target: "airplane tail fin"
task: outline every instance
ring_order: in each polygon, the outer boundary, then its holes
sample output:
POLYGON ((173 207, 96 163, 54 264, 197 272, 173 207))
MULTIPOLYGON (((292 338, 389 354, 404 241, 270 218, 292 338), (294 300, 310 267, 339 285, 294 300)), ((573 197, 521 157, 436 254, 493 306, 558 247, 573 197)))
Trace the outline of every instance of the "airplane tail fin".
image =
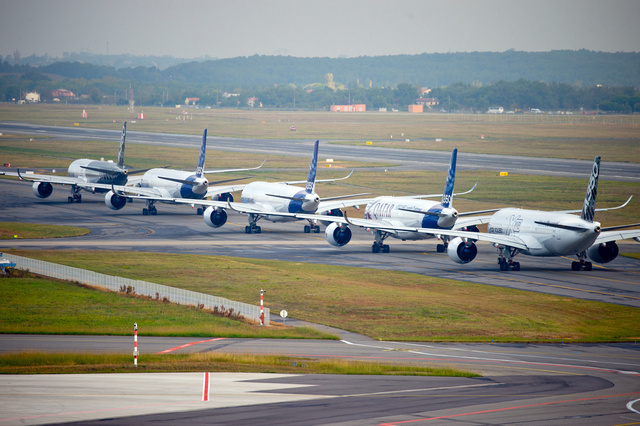
POLYGON ((451 155, 450 165, 448 173, 446 180, 443 194, 442 199, 442 205, 447 208, 451 206, 454 187, 457 155, 457 148, 454 148, 451 155))
POLYGON ((203 173, 205 164, 206 146, 206 141, 207 129, 204 129, 199 157, 198 164, 196 170, 196 175, 197 177, 201 177, 203 173))
POLYGON ((125 149, 126 129, 126 122, 124 122, 122 131, 120 144, 118 156, 117 161, 117 167, 122 168, 120 169, 124 168, 124 153, 125 149))
POLYGON ((599 174, 600 161, 601 157, 597 156, 594 161, 592 170, 589 182, 584 201, 583 208, 581 214, 581 218, 586 221, 593 222, 594 218, 595 210, 595 206, 597 193, 597 189, 599 174))
POLYGON ((315 140, 313 155, 312 157, 307 181, 306 186, 306 193, 310 193, 314 192, 316 177, 317 168, 318 154, 319 140, 315 140))

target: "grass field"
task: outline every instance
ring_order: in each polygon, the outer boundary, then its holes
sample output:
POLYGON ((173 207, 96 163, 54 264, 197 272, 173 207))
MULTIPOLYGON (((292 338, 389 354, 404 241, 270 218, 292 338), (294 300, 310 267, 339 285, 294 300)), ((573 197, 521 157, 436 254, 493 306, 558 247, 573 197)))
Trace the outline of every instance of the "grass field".
POLYGON ((603 156, 603 161, 640 162, 640 116, 600 116, 496 115, 479 114, 469 115, 447 114, 370 113, 348 114, 324 112, 169 108, 138 108, 136 112, 144 111, 146 120, 137 120, 126 107, 79 105, 22 105, 0 104, 0 115, 3 119, 59 126, 79 126, 120 130, 124 121, 129 121, 128 130, 174 133, 201 134, 204 128, 208 128, 208 135, 268 139, 303 139, 362 144, 371 141, 378 145, 412 149, 426 149, 450 151, 454 146, 465 152, 581 159, 589 160, 598 155, 603 156), (88 119, 80 118, 83 110, 87 111, 88 119), (288 129, 293 125, 297 128, 294 133, 288 129))
MULTIPOLYGON (((382 340, 495 342, 603 342, 632 341, 640 338, 637 325, 640 320, 640 310, 634 308, 436 278, 403 272, 226 257, 149 253, 111 252, 106 260, 101 251, 33 251, 11 250, 12 253, 124 277, 149 281, 255 304, 260 289, 268 290, 265 305, 275 312, 285 309, 295 318, 351 331, 382 340)), ((16 286, 6 286, 3 301, 15 297, 12 310, 0 323, 15 333, 35 330, 30 324, 37 325, 49 306, 64 303, 67 298, 61 289, 53 292, 61 295, 53 305, 46 304, 48 297, 42 290, 28 294, 18 293, 16 286), (37 295, 42 294, 42 303, 30 303, 37 295)), ((53 317, 62 316, 67 331, 77 326, 85 330, 99 329, 97 320, 76 324, 73 318, 53 313, 53 317)), ((166 330, 175 334, 194 333, 192 325, 186 321, 166 330)), ((147 315, 151 325, 157 320, 160 328, 169 327, 163 323, 166 313, 147 315)), ((121 325, 128 331, 135 318, 128 315, 121 325)), ((102 303, 87 302, 81 313, 90 308, 98 310, 102 303)), ((106 323, 118 310, 110 310, 110 314, 97 318, 106 323)), ((44 316, 42 327, 55 319, 44 316)), ((150 309, 168 309, 165 305, 152 305, 150 309)), ((65 312, 75 312, 76 307, 66 307, 65 312)), ((135 303, 124 297, 124 305, 135 303)), ((51 331, 61 328, 58 323, 51 331)))
POLYGON ((0 222, 0 240, 5 239, 22 239, 45 238, 58 238, 79 236, 88 234, 90 230, 86 228, 65 226, 58 226, 35 224, 12 222, 0 222))
POLYGON ((292 374, 333 374, 378 375, 442 376, 457 377, 476 377, 480 375, 446 367, 421 367, 397 364, 369 363, 345 360, 315 359, 296 357, 212 353, 200 354, 158 355, 146 354, 140 357, 137 368, 133 366, 131 355, 103 354, 57 354, 23 353, 22 354, 0 355, 0 374, 58 374, 147 372, 250 372, 292 374))

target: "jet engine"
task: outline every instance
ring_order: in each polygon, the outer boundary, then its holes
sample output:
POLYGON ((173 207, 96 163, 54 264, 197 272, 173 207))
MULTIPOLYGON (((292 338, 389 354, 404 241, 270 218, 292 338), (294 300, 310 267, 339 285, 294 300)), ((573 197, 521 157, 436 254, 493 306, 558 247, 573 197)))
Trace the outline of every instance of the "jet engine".
POLYGON ((351 229, 347 226, 341 226, 340 224, 333 222, 326 227, 325 232, 325 237, 328 242, 332 245, 336 247, 341 247, 347 244, 351 240, 352 234, 351 229))
POLYGON ((217 194, 213 196, 212 197, 211 199, 215 201, 233 202, 234 200, 234 198, 232 194, 230 193, 223 193, 221 194, 217 194))
MULTIPOLYGON (((344 215, 341 209, 337 208, 329 211, 323 212, 320 213, 320 214, 338 217, 344 217, 344 215)), ((334 222, 326 221, 320 221, 324 226, 328 226, 334 222)))
POLYGON ((457 263, 461 264, 465 264, 470 262, 476 258, 477 252, 477 247, 473 242, 465 243, 459 236, 449 242, 447 249, 447 253, 451 260, 457 263))
POLYGON ((226 223, 227 219, 227 214, 225 210, 221 208, 210 206, 204 211, 203 216, 205 222, 209 227, 217 228, 222 226, 226 223))
POLYGON ((617 257, 619 253, 619 249, 615 241, 605 243, 597 244, 592 245, 587 251, 587 254, 589 258, 598 263, 607 263, 613 260, 617 257))
POLYGON ((120 210, 125 206, 127 201, 126 197, 121 196, 117 194, 112 191, 110 191, 105 194, 105 205, 112 210, 120 210))
POLYGON ((32 188, 34 195, 39 198, 46 198, 50 196, 52 194, 53 188, 52 184, 48 182, 34 182, 32 188))

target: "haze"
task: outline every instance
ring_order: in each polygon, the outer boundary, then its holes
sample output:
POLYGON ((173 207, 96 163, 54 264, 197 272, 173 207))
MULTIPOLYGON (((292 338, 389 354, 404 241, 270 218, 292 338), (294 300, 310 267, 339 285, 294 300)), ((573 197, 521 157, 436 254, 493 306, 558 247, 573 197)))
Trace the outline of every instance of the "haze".
POLYGON ((223 58, 255 55, 287 55, 299 57, 347 57, 444 52, 503 51, 510 49, 525 51, 575 50, 582 49, 611 52, 640 50, 640 1, 549 0, 527 1, 497 0, 490 1, 476 0, 435 1, 425 0, 232 0, 220 1, 113 0, 108 2, 81 0, 0 0, 0 54, 7 56, 18 50, 23 58, 32 54, 62 57, 65 52, 88 52, 98 54, 168 55, 182 58, 223 58))

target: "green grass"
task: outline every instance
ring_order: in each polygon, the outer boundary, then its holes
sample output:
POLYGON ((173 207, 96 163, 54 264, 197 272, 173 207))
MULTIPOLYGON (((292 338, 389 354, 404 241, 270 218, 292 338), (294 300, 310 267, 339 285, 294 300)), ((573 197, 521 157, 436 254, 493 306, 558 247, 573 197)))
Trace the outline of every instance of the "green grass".
POLYGON ((454 146, 465 152, 507 154, 546 157, 592 159, 597 155, 602 155, 604 161, 640 162, 640 150, 636 149, 640 138, 640 119, 636 116, 552 116, 463 114, 404 114, 385 113, 345 114, 325 112, 212 109, 187 109, 193 118, 184 122, 175 118, 184 109, 143 107, 147 120, 136 120, 125 106, 59 105, 22 105, 0 104, 0 115, 4 120, 27 121, 32 123, 61 126, 75 126, 121 130, 123 121, 129 121, 128 130, 173 133, 200 134, 207 127, 211 136, 222 136, 267 139, 303 139, 363 144, 367 141, 373 141, 375 146, 389 146, 411 149, 428 149, 450 151, 454 146), (88 119, 80 119, 83 108, 90 114, 88 119), (291 125, 296 125, 296 133, 289 130, 291 125))
POLYGON ((187 307, 139 297, 126 296, 112 292, 93 289, 63 281, 35 277, 31 278, 0 278, 0 297, 4 305, 0 313, 0 333, 59 334, 87 334, 126 335, 131 334, 133 324, 137 322, 146 335, 209 337, 300 338, 336 338, 312 329, 304 328, 263 327, 250 323, 220 316, 192 307, 187 307))
POLYGON ((262 373, 382 375, 440 376, 459 377, 480 377, 477 374, 449 368, 420 367, 398 364, 371 363, 343 360, 331 360, 271 355, 267 356, 217 353, 164 355, 143 355, 139 357, 138 366, 134 367, 131 355, 109 354, 64 354, 23 353, 17 354, 0 355, 0 374, 59 374, 82 373, 167 372, 247 372, 262 373))
MULTIPOLYGON (((102 251, 35 251, 11 250, 12 253, 129 278, 149 281, 255 304, 261 288, 268 290, 264 303, 273 313, 285 308, 293 318, 336 327, 383 340, 425 341, 508 342, 604 342, 631 341, 639 338, 637 325, 640 321, 640 310, 635 308, 437 278, 403 272, 313 264, 212 256, 149 253, 111 252, 106 259, 102 251)), ((21 296, 15 306, 23 306, 11 312, 13 332, 28 332, 30 322, 37 322, 42 310, 38 304, 27 303, 32 296, 21 296)), ((193 333, 192 323, 175 324, 172 333, 193 333)), ((122 326, 127 332, 132 322, 143 322, 131 316, 124 319, 122 326)), ((6 298, 18 289, 8 286, 6 298)), ((74 327, 75 319, 70 319, 69 327, 74 327)), ((100 303, 85 303, 95 308, 100 303)), ((94 323, 84 324, 90 330, 94 323)), ((153 309, 166 309, 162 304, 153 309)), ((6 326, 9 319, 0 322, 6 326)))
POLYGON ((13 222, 0 222, 0 239, 26 239, 49 238, 58 238, 79 236, 88 234, 90 230, 86 228, 66 226, 36 224, 13 222))

